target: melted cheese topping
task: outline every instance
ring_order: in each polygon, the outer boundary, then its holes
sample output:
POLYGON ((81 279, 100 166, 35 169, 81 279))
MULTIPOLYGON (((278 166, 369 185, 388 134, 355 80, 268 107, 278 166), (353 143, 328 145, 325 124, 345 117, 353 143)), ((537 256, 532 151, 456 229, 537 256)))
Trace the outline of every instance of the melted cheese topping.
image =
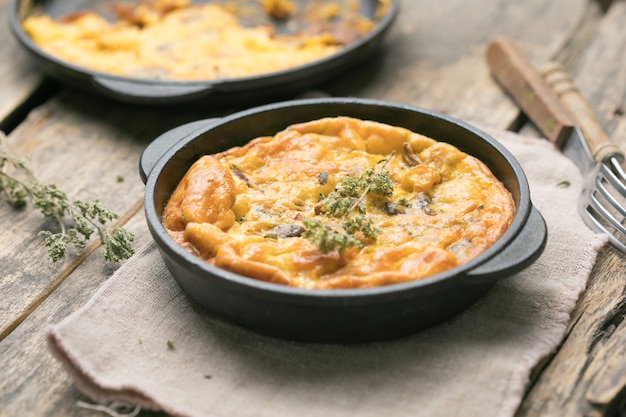
POLYGON ((514 204, 507 190, 482 162, 452 146, 399 127, 344 117, 322 119, 292 126, 272 137, 260 137, 241 147, 236 147, 218 154, 203 156, 189 169, 168 202, 163 217, 164 226, 178 243, 213 265, 250 277, 281 284, 306 288, 346 288, 379 286, 423 278, 457 266, 481 253, 500 237, 514 217, 514 204), (338 221, 319 212, 320 196, 327 196, 348 176, 355 178, 384 159, 393 185, 393 193, 385 197, 368 194, 364 199, 366 214, 382 232, 374 241, 363 238, 364 246, 323 254, 312 242, 301 235, 304 219, 314 219, 324 224, 334 224, 338 221))
MULTIPOLYGON (((117 6, 118 20, 111 22, 95 12, 87 11, 55 20, 45 15, 28 17, 23 24, 24 30, 42 50, 64 61, 86 68, 116 75, 156 79, 202 80, 244 77, 288 69, 321 59, 337 52, 346 44, 360 37, 373 27, 373 22, 359 16, 353 8, 343 25, 333 33, 323 30, 324 24, 319 21, 325 14, 327 22, 338 19, 337 13, 329 13, 323 9, 315 9, 316 26, 311 25, 306 33, 279 36, 275 34, 273 26, 245 27, 240 23, 231 6, 216 4, 192 4, 190 0, 145 0, 132 8, 117 6)), ((294 11, 289 2, 274 1, 263 1, 266 13, 286 20, 294 11)), ((381 10, 388 4, 385 0, 381 5, 381 10)))

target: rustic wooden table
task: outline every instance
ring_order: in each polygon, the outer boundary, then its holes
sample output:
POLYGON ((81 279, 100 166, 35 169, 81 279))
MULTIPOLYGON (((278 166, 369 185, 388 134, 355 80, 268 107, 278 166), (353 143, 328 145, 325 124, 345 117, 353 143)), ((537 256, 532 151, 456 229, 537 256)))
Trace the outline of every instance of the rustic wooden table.
MULTIPOLYGON (((491 78, 484 57, 485 45, 496 35, 513 37, 536 66, 555 59, 567 67, 609 135, 624 148, 626 144, 626 30, 626 2, 582 0, 527 0, 519 3, 507 0, 448 0, 444 1, 404 0, 399 18, 379 54, 355 70, 320 88, 332 95, 378 98, 430 108, 475 123, 536 134, 532 126, 521 117, 518 109, 491 78)), ((148 108, 117 103, 58 85, 42 78, 9 32, 7 23, 0 26, 0 127, 19 151, 27 155, 38 176, 70 192, 70 198, 100 199, 104 205, 121 214, 120 223, 137 235, 137 248, 151 239, 142 214, 143 186, 137 174, 137 161, 144 147, 160 133, 188 121, 232 112, 236 108, 148 108)), ((77 400, 83 399, 57 361, 48 353, 43 335, 46 328, 83 305, 119 266, 103 261, 94 243, 65 261, 52 264, 37 232, 50 225, 36 212, 14 209, 0 200, 0 416, 83 416, 99 414, 75 406, 77 400)), ((626 412, 626 256, 609 247, 602 251, 587 288, 571 318, 567 336, 557 350, 537 368, 516 416, 619 416, 626 412)), ((9 0, 0 0, 0 20, 7 22, 9 0)))

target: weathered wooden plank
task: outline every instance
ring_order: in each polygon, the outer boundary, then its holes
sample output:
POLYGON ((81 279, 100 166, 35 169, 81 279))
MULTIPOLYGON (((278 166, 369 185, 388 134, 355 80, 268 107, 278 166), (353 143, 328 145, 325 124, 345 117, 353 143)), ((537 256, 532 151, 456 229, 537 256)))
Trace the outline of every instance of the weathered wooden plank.
POLYGON ((41 81, 41 77, 25 51, 20 47, 10 31, 9 22, 9 0, 0 0, 0 39, 3 39, 0 43, 0 79, 2 79, 2 87, 0 97, 0 123, 8 117, 14 110, 31 96, 41 81))
MULTIPOLYGON (((105 261, 96 253, 90 256, 32 313, 30 317, 0 343, 0 367, 2 374, 0 381, 0 416, 41 416, 45 415, 68 416, 81 416, 93 414, 77 407, 76 402, 80 400, 87 401, 72 385, 69 377, 62 368, 59 362, 52 357, 45 345, 44 332, 48 325, 61 320, 89 299, 97 288, 103 282, 119 267, 105 261)), ((137 236, 137 247, 143 247, 150 239, 141 210, 125 227, 137 236)))
POLYGON ((406 1, 402 3, 401 16, 379 56, 366 64, 357 74, 342 78, 326 88, 332 95, 351 95, 392 100, 436 110, 464 119, 496 127, 505 127, 512 123, 518 113, 517 107, 502 97, 502 92, 492 81, 484 59, 484 47, 495 35, 505 35, 520 42, 531 60, 541 62, 547 60, 567 42, 570 34, 589 12, 589 2, 585 0, 567 2, 549 1, 512 2, 504 0, 490 2, 476 1, 448 0, 438 2, 406 1))
MULTIPOLYGON (((624 358, 624 343, 626 339, 626 295, 623 288, 626 278, 626 256, 608 247, 600 257, 589 285, 574 313, 570 332, 562 347, 544 370, 532 389, 519 412, 517 417, 530 416, 612 416, 623 415, 626 384, 626 362, 624 358)), ((626 2, 615 2, 582 56, 573 62, 572 75, 576 84, 595 110, 597 118, 612 139, 626 150, 626 121, 623 110, 626 105, 626 63, 623 58, 626 51, 626 35, 622 29, 623 23, 626 19, 626 2)))
MULTIPOLYGON (((162 113, 104 101, 99 98, 72 92, 67 96, 63 95, 31 113, 30 117, 10 135, 10 140, 17 152, 28 157, 30 166, 42 182, 55 184, 72 199, 92 200, 100 199, 104 206, 118 213, 123 213, 143 196, 143 185, 138 177, 137 161, 147 143, 163 131, 198 115, 191 112, 170 112, 166 119, 162 113)), ((2 201, 0 213, 0 227, 9 238, 0 240, 0 261, 2 268, 0 290, 4 295, 0 300, 0 340, 44 297, 58 285, 58 280, 72 270, 74 264, 65 262, 54 264, 48 259, 42 237, 36 236, 40 229, 57 227, 54 223, 46 220, 38 213, 28 207, 16 211, 2 201)))

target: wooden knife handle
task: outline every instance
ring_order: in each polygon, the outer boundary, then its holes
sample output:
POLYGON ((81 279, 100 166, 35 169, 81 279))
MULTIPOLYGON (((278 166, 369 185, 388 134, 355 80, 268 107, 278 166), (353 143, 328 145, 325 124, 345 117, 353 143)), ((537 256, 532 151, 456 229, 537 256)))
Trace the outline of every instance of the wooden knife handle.
POLYGON ((514 42, 506 37, 498 37, 489 43, 486 52, 486 59, 492 74, 496 80, 545 136, 560 148, 571 134, 575 125, 574 121, 542 76, 526 58, 514 42))
POLYGON ((614 143, 608 137, 598 122, 593 111, 571 79, 567 71, 559 63, 550 63, 542 72, 545 80, 571 114, 576 123, 580 128, 592 154, 595 161, 599 162, 612 155, 621 154, 621 149, 614 143))

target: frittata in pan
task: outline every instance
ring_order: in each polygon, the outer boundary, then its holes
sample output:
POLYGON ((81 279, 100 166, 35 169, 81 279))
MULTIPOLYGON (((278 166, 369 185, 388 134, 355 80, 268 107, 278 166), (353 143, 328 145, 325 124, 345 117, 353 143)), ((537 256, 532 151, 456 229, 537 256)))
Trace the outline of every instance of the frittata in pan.
POLYGON ((286 285, 314 289, 353 288, 380 286, 419 279, 453 268, 475 257, 495 242, 511 224, 515 210, 511 195, 483 162, 453 146, 404 129, 377 122, 337 116, 294 125, 272 136, 256 138, 247 144, 217 154, 203 156, 192 165, 171 197, 163 214, 163 224, 173 239, 190 251, 213 265, 253 278, 286 285))

